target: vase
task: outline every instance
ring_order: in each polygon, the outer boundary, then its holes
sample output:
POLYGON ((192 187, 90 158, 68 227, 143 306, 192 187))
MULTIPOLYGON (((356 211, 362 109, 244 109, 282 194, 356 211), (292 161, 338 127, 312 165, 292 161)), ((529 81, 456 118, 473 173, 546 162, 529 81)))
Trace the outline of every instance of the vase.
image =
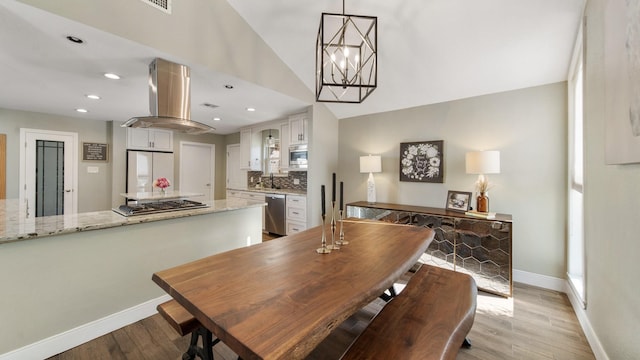
POLYGON ((483 192, 482 192, 478 195, 477 200, 477 209, 475 209, 479 212, 489 212, 489 199, 487 195, 483 192))
POLYGON ((165 189, 164 188, 160 188, 160 193, 163 195, 165 195, 165 189))

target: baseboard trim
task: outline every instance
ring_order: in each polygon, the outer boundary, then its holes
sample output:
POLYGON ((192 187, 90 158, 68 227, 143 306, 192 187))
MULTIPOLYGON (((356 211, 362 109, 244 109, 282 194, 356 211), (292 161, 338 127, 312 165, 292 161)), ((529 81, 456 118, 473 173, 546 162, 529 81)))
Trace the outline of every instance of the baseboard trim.
POLYGON ((562 292, 566 292, 566 280, 559 278, 514 269, 513 272, 513 281, 522 283, 543 288, 562 292))
POLYGON ((597 360, 610 360, 604 349, 600 341, 592 327, 588 318, 586 311, 583 306, 583 303, 575 292, 569 281, 567 279, 565 293, 566 293, 572 306, 589 344, 597 360))
POLYGON ((123 327, 130 324, 153 315, 157 312, 156 306, 171 299, 169 295, 162 296, 105 317, 77 327, 64 332, 0 355, 0 360, 39 359, 48 358, 123 327))

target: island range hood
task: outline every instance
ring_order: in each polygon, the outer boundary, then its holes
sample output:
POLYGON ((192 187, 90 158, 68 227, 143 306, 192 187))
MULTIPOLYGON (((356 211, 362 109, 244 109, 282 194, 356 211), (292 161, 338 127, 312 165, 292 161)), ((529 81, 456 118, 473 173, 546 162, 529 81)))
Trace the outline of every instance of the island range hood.
POLYGON ((149 65, 149 98, 150 116, 133 117, 124 123, 121 127, 144 128, 161 128, 195 135, 214 132, 215 128, 190 119, 191 106, 190 91, 190 67, 172 62, 156 57, 149 65))

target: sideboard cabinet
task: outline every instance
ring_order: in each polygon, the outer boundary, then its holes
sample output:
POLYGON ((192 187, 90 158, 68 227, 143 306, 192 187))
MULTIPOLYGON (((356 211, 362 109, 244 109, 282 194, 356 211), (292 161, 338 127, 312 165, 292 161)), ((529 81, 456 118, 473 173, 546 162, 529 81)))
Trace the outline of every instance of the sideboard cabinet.
POLYGON ((465 215, 464 212, 449 211, 445 209, 385 203, 370 204, 363 201, 347 204, 347 217, 378 220, 387 222, 432 228, 435 232, 434 239, 420 261, 426 263, 469 274, 474 278, 480 290, 507 297, 512 297, 512 215, 497 214, 495 219, 485 219, 465 215))

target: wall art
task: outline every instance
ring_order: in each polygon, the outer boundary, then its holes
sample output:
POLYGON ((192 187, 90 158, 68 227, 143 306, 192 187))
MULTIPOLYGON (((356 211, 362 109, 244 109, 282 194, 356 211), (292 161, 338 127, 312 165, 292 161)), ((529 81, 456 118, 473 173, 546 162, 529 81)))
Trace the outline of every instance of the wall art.
POLYGON ((440 183, 444 183, 443 154, 443 139, 436 141, 426 141, 406 143, 400 143, 400 181, 415 182, 440 183))
POLYGON ((640 1, 608 1, 605 11, 605 28, 604 32, 605 40, 604 58, 605 68, 605 128, 606 138, 605 145, 605 163, 610 164, 617 164, 640 163, 640 1))

